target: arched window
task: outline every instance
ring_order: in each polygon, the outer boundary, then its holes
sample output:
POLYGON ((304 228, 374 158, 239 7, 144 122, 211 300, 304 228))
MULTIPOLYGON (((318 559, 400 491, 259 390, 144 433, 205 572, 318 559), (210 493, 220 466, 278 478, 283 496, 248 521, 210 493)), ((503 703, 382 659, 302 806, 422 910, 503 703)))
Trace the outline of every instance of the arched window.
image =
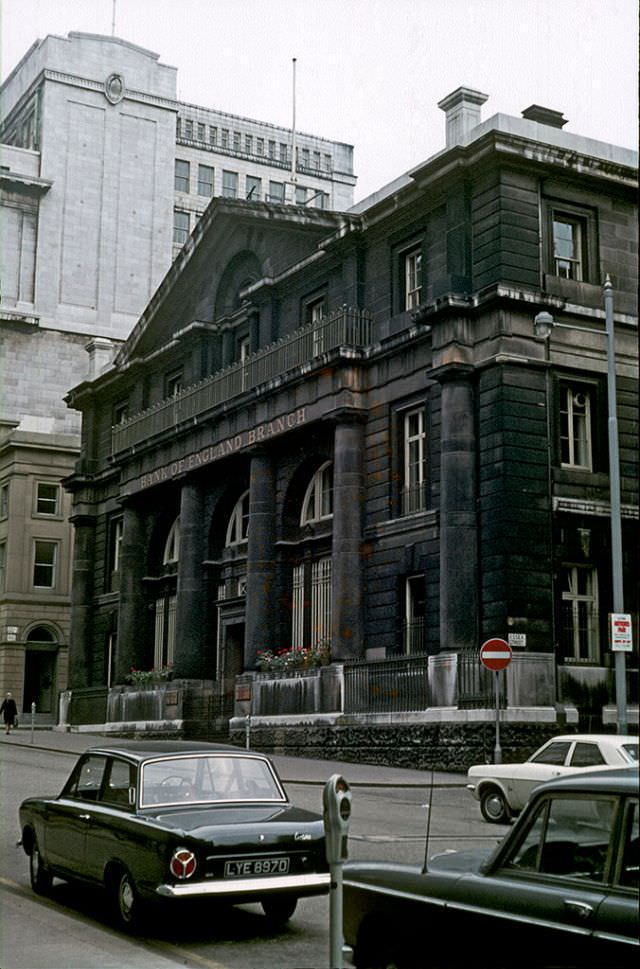
POLYGON ((330 518, 333 513, 333 462, 325 462, 316 472, 310 482, 303 501, 300 521, 301 525, 319 521, 330 518))
POLYGON ((239 498, 234 507, 230 517, 227 529, 225 543, 227 547, 237 546, 247 541, 248 536, 249 518, 249 490, 246 490, 239 498))
POLYGON ((30 631, 27 637, 27 642, 37 642, 41 643, 46 642, 56 642, 56 639, 51 630, 43 626, 37 626, 30 631))
POLYGON ((163 553, 163 565, 173 564, 179 562, 180 540, 180 532, 179 517, 175 519, 168 534, 163 553))

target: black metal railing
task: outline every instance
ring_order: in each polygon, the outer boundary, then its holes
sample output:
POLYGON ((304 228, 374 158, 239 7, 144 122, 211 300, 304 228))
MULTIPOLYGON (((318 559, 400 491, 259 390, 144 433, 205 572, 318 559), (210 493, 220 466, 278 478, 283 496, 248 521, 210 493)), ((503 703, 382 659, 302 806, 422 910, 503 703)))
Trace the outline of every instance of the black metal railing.
MULTIPOLYGON (((462 709, 487 708, 495 705, 495 684, 492 673, 484 667, 480 661, 478 649, 465 649, 458 652, 457 657, 457 673, 458 707, 462 709)), ((500 704, 504 706, 506 701, 503 695, 500 704)))
POLYGON ((288 336, 209 377, 167 400, 112 428, 112 454, 117 453, 202 414, 209 410, 269 381, 281 377, 289 371, 309 362, 321 354, 341 348, 361 349, 371 344, 371 317, 367 311, 344 306, 320 322, 297 329, 288 336))
POLYGON ((428 676, 428 654, 405 657, 393 657, 379 661, 350 663, 344 665, 344 713, 367 713, 408 712, 424 710, 430 705, 430 692, 428 676))
POLYGON ((403 652, 408 655, 422 653, 425 646, 425 626, 423 617, 404 622, 402 635, 403 641, 403 652))
POLYGON ((421 512, 426 510, 427 504, 426 485, 425 481, 417 484, 403 488, 401 494, 401 514, 404 516, 421 512))

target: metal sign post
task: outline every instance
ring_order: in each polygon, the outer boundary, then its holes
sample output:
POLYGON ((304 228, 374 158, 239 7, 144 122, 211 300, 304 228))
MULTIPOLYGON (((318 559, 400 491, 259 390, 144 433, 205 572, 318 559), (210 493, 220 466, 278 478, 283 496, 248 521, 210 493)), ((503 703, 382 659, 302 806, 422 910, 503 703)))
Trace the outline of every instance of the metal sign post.
POLYGON ((500 684, 499 673, 507 667, 511 661, 513 654, 508 642, 500 638, 493 638, 486 641, 480 649, 480 660, 485 667, 494 673, 495 695, 495 735, 494 762, 498 764, 502 763, 502 750, 500 744, 500 684))

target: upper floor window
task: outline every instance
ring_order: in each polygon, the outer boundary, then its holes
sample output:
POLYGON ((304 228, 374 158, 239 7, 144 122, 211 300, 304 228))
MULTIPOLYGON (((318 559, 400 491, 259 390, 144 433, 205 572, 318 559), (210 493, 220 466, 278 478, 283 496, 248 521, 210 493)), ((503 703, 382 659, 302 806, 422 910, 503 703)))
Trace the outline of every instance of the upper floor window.
POLYGON ((330 518, 333 513, 333 462, 326 462, 316 471, 308 486, 303 502, 300 523, 302 525, 330 518))
POLYGON ((244 150, 246 154, 253 154, 253 137, 247 133, 244 138, 244 150))
POLYGON ((222 196, 228 198, 237 198, 238 190, 238 174, 232 171, 224 170, 223 175, 222 196))
POLYGON ((273 202, 282 203, 285 201, 284 196, 285 188, 284 183, 273 181, 269 181, 269 200, 273 202))
POLYGON ((122 515, 112 519, 109 524, 109 534, 107 578, 109 591, 117 591, 119 588, 120 571, 124 528, 124 521, 122 515))
POLYGON ((129 404, 128 400, 123 400, 116 403, 113 408, 113 417, 112 421, 113 425, 118 425, 123 423, 128 419, 129 413, 129 404))
POLYGON ((332 169, 332 158, 330 154, 324 154, 324 165, 325 171, 330 172, 332 169))
POLYGON ((173 243, 180 246, 184 245, 189 237, 190 221, 190 216, 188 212, 176 209, 174 209, 173 243))
POLYGON ((221 131, 221 147, 225 149, 229 147, 229 130, 222 128, 221 131))
POLYGON ((241 136, 240 132, 234 131, 233 134, 233 151, 239 152, 241 148, 241 136))
POLYGON ((226 536, 226 546, 229 547, 238 545, 247 541, 249 524, 249 492, 247 489, 240 497, 235 505, 229 520, 226 536))
POLYGON ((6 542, 0 542, 0 592, 5 591, 6 585, 6 542))
POLYGON ((185 193, 189 193, 190 175, 190 163, 184 160, 176 159, 175 162, 175 173, 174 186, 176 191, 185 193))
POLYGON ((298 205, 305 205, 307 198, 307 188, 303 186, 296 185, 295 190, 295 203, 298 205))
POLYGON ((279 147, 279 151, 280 161, 287 162, 288 152, 286 143, 280 143, 279 147))
POLYGON ((258 201, 261 199, 262 187, 262 180, 256 176, 247 175, 245 180, 246 198, 253 201, 258 201))
POLYGON ((425 575, 414 575, 406 578, 404 583, 403 622, 403 653, 409 654, 423 651, 425 639, 425 575))
POLYGON ((568 383, 560 386, 560 456, 562 466, 587 470, 593 470, 592 423, 592 392, 587 386, 568 383))
POLYGON ((197 139, 203 143, 205 139, 205 123, 198 123, 197 128, 197 139))
POLYGON ((217 145, 218 137, 218 128, 215 126, 209 126, 209 143, 212 145, 217 145))
POLYGON ((256 151, 257 155, 262 156, 264 155, 264 151, 265 145, 264 138, 258 137, 256 140, 256 151))
POLYGON ((185 120, 184 125, 184 135, 185 139, 189 140, 193 140, 193 120, 185 120))
POLYGON ((310 150, 307 148, 302 148, 300 154, 301 164, 303 168, 310 168, 310 150))
POLYGON ((276 154, 276 145, 275 141, 271 140, 268 143, 268 150, 269 158, 275 158, 276 154))
POLYGON ((56 483, 42 482, 37 482, 36 489, 35 514, 41 516, 60 516, 60 485, 56 483))
POLYGON ((410 310, 415 308, 420 304, 422 297, 422 253, 421 248, 417 247, 403 254, 404 294, 404 310, 410 310))
POLYGON ((597 570, 591 566, 573 565, 564 565, 560 571, 562 610, 562 635, 563 655, 565 660, 576 662, 599 662, 599 627, 597 570))
POLYGON ((180 542, 180 526, 179 517, 177 517, 170 528, 165 544, 163 554, 163 565, 173 564, 179 562, 180 542))
POLYGON ((58 551, 58 542, 35 540, 34 548, 33 587, 53 589, 56 583, 56 574, 58 551))
POLYGON ((181 368, 166 375, 165 380, 165 397, 168 398, 177 396, 181 392, 183 384, 183 372, 181 368))
POLYGON ((403 415, 403 447, 402 492, 401 506, 403 515, 411 514, 425 510, 426 506, 426 441, 425 412, 423 407, 410 410, 403 415))
POLYGON ((214 170, 212 167, 204 165, 198 165, 198 195, 208 197, 214 196, 214 170))
POLYGON ((313 151, 312 155, 313 163, 313 168, 317 170, 321 169, 320 168, 320 164, 321 154, 319 151, 313 151))
POLYGON ((0 518, 5 518, 8 516, 9 506, 9 484, 5 482, 0 488, 0 518))
POLYGON ((586 227, 582 219, 554 211, 553 218, 553 246, 554 274, 566 278, 580 281, 585 278, 586 261, 585 256, 586 227))

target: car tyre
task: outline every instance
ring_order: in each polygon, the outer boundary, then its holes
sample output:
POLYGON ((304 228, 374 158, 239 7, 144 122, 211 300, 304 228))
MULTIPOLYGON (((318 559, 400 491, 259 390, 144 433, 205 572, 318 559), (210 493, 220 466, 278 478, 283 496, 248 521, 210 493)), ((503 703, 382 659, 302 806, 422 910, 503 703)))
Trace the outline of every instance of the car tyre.
POLYGON ((281 895, 262 899, 261 904, 265 915, 269 921, 275 925, 284 925, 294 914, 298 901, 297 897, 288 895, 281 895))
POLYGON ((31 888, 38 894, 47 894, 51 891, 53 877, 46 866, 42 857, 37 841, 34 839, 29 859, 29 869, 31 888))
POLYGON ((127 870, 122 869, 114 882, 114 909, 117 920, 121 927, 128 931, 133 931, 139 926, 142 913, 142 903, 133 878, 127 870))
POLYGON ((491 787, 485 789, 481 795, 480 806, 483 818, 489 823, 506 824, 510 822, 512 818, 512 813, 504 793, 498 787, 491 787))

